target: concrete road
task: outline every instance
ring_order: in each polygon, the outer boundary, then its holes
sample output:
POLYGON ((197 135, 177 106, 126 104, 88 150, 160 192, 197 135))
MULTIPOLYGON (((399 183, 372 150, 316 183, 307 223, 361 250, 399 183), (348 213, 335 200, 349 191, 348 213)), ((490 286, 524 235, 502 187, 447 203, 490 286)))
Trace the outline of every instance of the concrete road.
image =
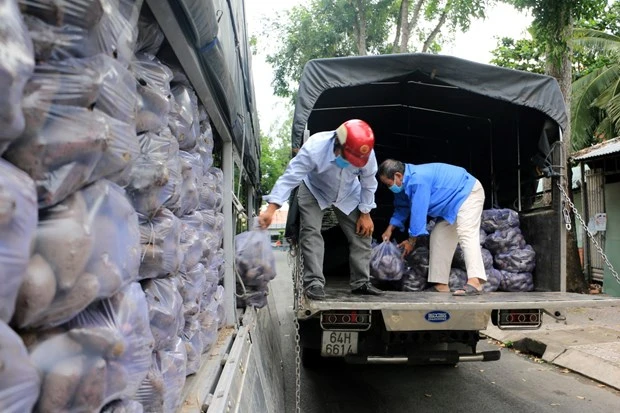
MULTIPOLYGON (((610 413, 620 410, 620 393, 590 380, 547 364, 534 361, 509 349, 502 349, 501 361, 485 363, 461 363, 457 367, 361 366, 338 364, 317 370, 301 370, 301 413, 314 413, 469 412, 541 412, 610 413)), ((285 252, 276 251, 278 275, 271 285, 281 325, 281 332, 285 379, 287 412, 295 412, 295 368, 294 335, 292 312, 292 282, 285 252)), ((498 348, 494 342, 480 342, 479 349, 498 348)))

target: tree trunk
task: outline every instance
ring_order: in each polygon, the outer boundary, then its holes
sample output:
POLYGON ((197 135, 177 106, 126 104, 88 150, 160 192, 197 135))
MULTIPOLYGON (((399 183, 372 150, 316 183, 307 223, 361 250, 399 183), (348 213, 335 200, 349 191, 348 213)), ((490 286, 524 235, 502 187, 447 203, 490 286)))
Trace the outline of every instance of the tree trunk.
MULTIPOLYGON (((400 50, 401 53, 405 53, 409 51, 409 43, 411 34, 417 25, 419 20, 419 16, 422 8, 426 0, 418 0, 414 7, 412 16, 411 20, 407 21, 408 17, 408 12, 409 4, 408 0, 407 1, 407 9, 403 9, 403 11, 407 11, 402 21, 401 37, 400 50)), ((403 0, 404 4, 405 0, 403 0)))
MULTIPOLYGON (((569 18, 569 24, 565 26, 560 36, 567 44, 567 50, 560 56, 552 56, 547 59, 547 70, 548 74, 556 78, 558 82, 565 101, 567 116, 569 120, 570 118, 572 75, 572 68, 570 57, 572 54, 572 49, 568 40, 572 37, 573 21, 569 18)), ((567 291, 573 292, 584 293, 589 290, 579 256, 576 231, 576 226, 581 224, 576 222, 574 214, 570 211, 571 220, 573 224, 571 230, 567 232, 567 253, 566 267, 567 279, 567 291)), ((566 165, 566 188, 569 197, 574 200, 572 189, 572 171, 570 162, 568 162, 568 157, 572 151, 570 121, 563 133, 563 150, 565 155, 566 165)), ((571 13, 570 6, 566 6, 561 9, 560 13, 571 13)))
POLYGON ((407 13, 403 9, 408 7, 408 0, 401 0, 401 4, 399 10, 398 16, 396 22, 396 32, 394 40, 392 46, 392 53, 397 53, 400 41, 401 29, 405 23, 406 25, 407 13), (403 16, 405 16, 404 21, 403 16))
POLYGON ((356 0, 356 25, 355 29, 356 39, 356 43, 358 51, 358 55, 362 56, 367 55, 366 39, 367 37, 367 29, 366 12, 365 7, 364 0, 356 0))
POLYGON ((433 30, 429 35, 424 43, 422 50, 423 53, 426 53, 432 44, 439 33, 442 27, 445 23, 447 19, 449 10, 448 8, 449 4, 448 4, 442 13, 439 20, 437 24, 433 30))

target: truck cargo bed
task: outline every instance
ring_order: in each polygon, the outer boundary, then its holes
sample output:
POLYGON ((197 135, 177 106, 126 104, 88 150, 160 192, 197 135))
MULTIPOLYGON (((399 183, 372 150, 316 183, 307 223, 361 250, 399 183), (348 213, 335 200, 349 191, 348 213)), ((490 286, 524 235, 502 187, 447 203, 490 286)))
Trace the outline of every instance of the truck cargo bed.
POLYGON ((550 292, 498 292, 486 293, 479 296, 457 297, 447 293, 387 291, 381 296, 363 296, 351 294, 348 282, 342 279, 328 279, 325 290, 326 298, 320 301, 304 299, 304 310, 310 310, 312 314, 321 311, 337 309, 345 310, 459 310, 527 309, 559 309, 573 307, 590 307, 620 305, 620 299, 603 295, 591 295, 572 293, 550 292))

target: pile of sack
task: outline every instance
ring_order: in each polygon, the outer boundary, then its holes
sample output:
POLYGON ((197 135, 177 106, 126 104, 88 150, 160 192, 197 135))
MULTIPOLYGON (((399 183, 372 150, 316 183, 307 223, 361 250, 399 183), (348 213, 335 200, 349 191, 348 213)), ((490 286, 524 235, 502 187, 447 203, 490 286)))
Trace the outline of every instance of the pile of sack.
POLYGON ((177 411, 186 376, 199 370, 201 355, 212 347, 223 321, 223 255, 222 170, 213 167, 213 135, 208 117, 178 63, 158 58, 165 37, 143 0, 6 0, 0 8, 0 45, 4 53, 0 63, 0 296, 0 412, 98 411, 177 411))

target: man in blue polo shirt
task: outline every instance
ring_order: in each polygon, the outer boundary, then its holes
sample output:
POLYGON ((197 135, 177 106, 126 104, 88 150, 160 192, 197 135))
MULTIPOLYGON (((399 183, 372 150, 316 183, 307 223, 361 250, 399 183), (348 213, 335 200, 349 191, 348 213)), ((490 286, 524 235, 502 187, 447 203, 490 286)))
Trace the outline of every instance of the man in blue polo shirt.
POLYGON ((389 158, 381 164, 378 171, 379 178, 394 194, 394 213, 386 230, 381 237, 389 241, 395 228, 405 231, 404 223, 409 217, 409 239, 400 244, 404 249, 404 254, 408 255, 414 249, 416 237, 429 234, 426 229, 427 217, 439 218, 430 236, 429 271, 428 281, 435 284, 430 290, 438 292, 449 292, 449 278, 452 261, 458 242, 463 250, 467 270, 468 282, 461 290, 457 290, 453 295, 476 295, 482 293, 482 284, 487 280, 479 242, 481 217, 485 198, 484 190, 480 182, 463 168, 443 163, 433 163, 416 165, 403 163, 389 158))

